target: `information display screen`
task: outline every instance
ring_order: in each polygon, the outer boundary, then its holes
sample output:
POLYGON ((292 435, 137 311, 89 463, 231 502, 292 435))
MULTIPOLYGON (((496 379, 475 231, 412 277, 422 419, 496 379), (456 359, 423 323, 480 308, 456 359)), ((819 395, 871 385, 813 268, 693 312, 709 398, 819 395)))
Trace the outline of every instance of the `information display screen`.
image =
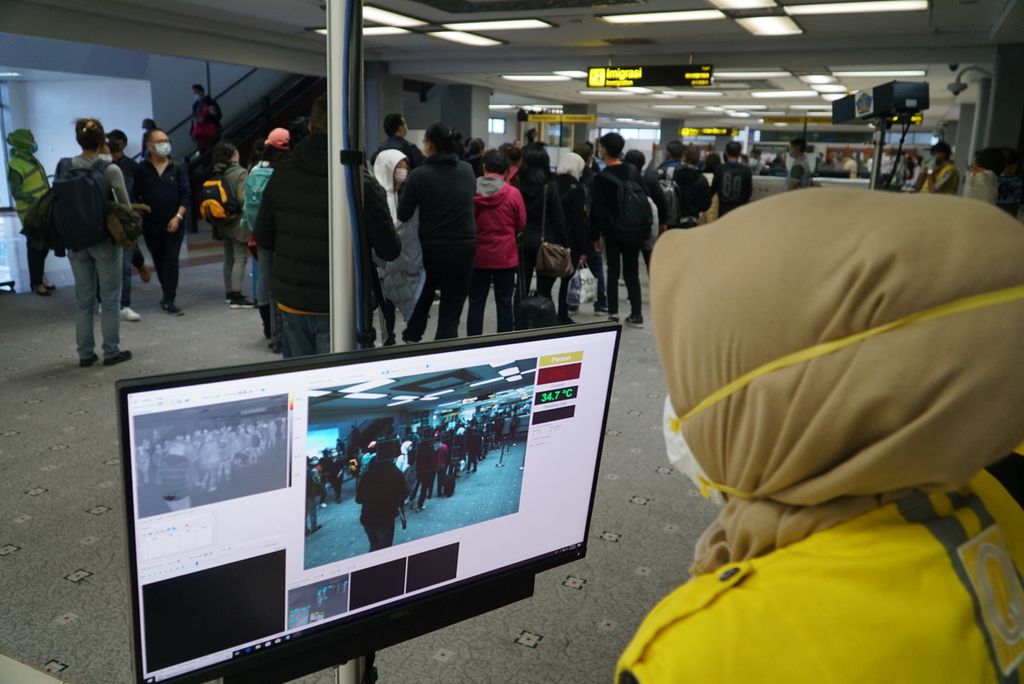
POLYGON ((587 87, 594 88, 640 87, 647 86, 696 88, 709 87, 713 82, 713 65, 706 64, 702 65, 664 65, 609 67, 589 67, 587 87))
POLYGON ((601 325, 288 361, 262 365, 119 382, 118 386, 127 513, 137 682, 182 681, 219 676, 217 667, 281 648, 282 655, 306 638, 376 613, 412 608, 418 599, 553 559, 574 560, 584 554, 619 334, 618 326, 601 325))

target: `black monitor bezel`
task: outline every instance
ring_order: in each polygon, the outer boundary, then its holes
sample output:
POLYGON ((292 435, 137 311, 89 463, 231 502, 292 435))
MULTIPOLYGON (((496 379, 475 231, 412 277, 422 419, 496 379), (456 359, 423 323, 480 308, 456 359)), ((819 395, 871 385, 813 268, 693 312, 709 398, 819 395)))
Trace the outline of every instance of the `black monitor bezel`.
MULTIPOLYGON (((196 684, 220 677, 228 678, 260 668, 266 669, 282 660, 322 650, 333 643, 337 665, 372 650, 394 644, 395 620, 412 619, 417 604, 435 605, 444 594, 472 594, 475 586, 489 586, 491 591, 504 584, 509 602, 523 599, 527 579, 532 594, 532 580, 537 573, 585 557, 590 529, 621 336, 621 324, 601 322, 451 340, 370 349, 119 380, 116 384, 119 448, 124 499, 125 534, 132 616, 132 681, 144 684, 142 668, 141 612, 136 554, 129 427, 127 420, 129 395, 137 392, 159 390, 196 384, 246 379, 262 375, 294 372, 430 354, 613 332, 615 336, 604 410, 599 434, 598 449, 582 544, 567 551, 556 551, 388 604, 344 623, 330 622, 321 627, 323 633, 307 635, 280 647, 220 662, 165 680, 177 684, 196 684), (348 633, 360 633, 361 639, 344 641, 348 633), (372 645, 374 629, 380 632, 377 645, 372 645)), ((405 629, 402 634, 404 640, 496 608, 503 604, 490 605, 479 597, 469 604, 481 609, 454 616, 420 615, 419 628, 405 629)), ((301 667, 276 669, 288 671, 290 677, 305 675, 301 667)), ((309 673, 331 666, 320 662, 309 673)))

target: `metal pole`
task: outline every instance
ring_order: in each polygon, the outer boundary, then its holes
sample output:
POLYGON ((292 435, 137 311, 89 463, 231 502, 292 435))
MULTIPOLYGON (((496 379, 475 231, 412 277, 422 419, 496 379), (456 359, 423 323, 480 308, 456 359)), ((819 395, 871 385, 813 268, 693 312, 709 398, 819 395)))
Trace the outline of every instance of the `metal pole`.
POLYGON ((353 228, 353 212, 348 191, 351 168, 341 164, 341 153, 346 144, 345 133, 350 119, 349 94, 346 90, 350 72, 347 38, 350 32, 348 4, 356 0, 327 0, 327 42, 329 193, 329 224, 331 348, 334 352, 351 350, 354 346, 355 296, 354 262, 352 232, 353 228))
POLYGON ((889 128, 889 122, 880 119, 876 124, 873 143, 874 148, 869 188, 873 190, 878 189, 880 185, 882 157, 885 141, 886 133, 889 128))

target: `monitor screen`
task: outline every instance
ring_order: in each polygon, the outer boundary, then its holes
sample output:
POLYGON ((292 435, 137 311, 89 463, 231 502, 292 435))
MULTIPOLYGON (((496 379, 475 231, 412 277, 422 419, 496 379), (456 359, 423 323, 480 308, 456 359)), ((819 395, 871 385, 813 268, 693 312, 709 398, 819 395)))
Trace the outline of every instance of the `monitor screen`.
POLYGON ((215 676, 223 669, 297 650, 304 639, 400 607, 408 614, 419 600, 481 580, 584 556, 619 333, 618 326, 598 325, 307 358, 267 364, 126 381, 118 383, 134 626, 136 682, 176 681, 215 676))

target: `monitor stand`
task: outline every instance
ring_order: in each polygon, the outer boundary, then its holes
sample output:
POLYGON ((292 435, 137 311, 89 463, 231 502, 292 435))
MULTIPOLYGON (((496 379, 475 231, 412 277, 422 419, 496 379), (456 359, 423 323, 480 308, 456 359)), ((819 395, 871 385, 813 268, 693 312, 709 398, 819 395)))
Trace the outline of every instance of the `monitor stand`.
MULTIPOLYGON (((363 656, 333 667, 334 675, 335 684, 362 684, 365 672, 366 662, 363 656)), ((231 681, 230 679, 218 678, 210 682, 210 684, 225 684, 231 681)))

